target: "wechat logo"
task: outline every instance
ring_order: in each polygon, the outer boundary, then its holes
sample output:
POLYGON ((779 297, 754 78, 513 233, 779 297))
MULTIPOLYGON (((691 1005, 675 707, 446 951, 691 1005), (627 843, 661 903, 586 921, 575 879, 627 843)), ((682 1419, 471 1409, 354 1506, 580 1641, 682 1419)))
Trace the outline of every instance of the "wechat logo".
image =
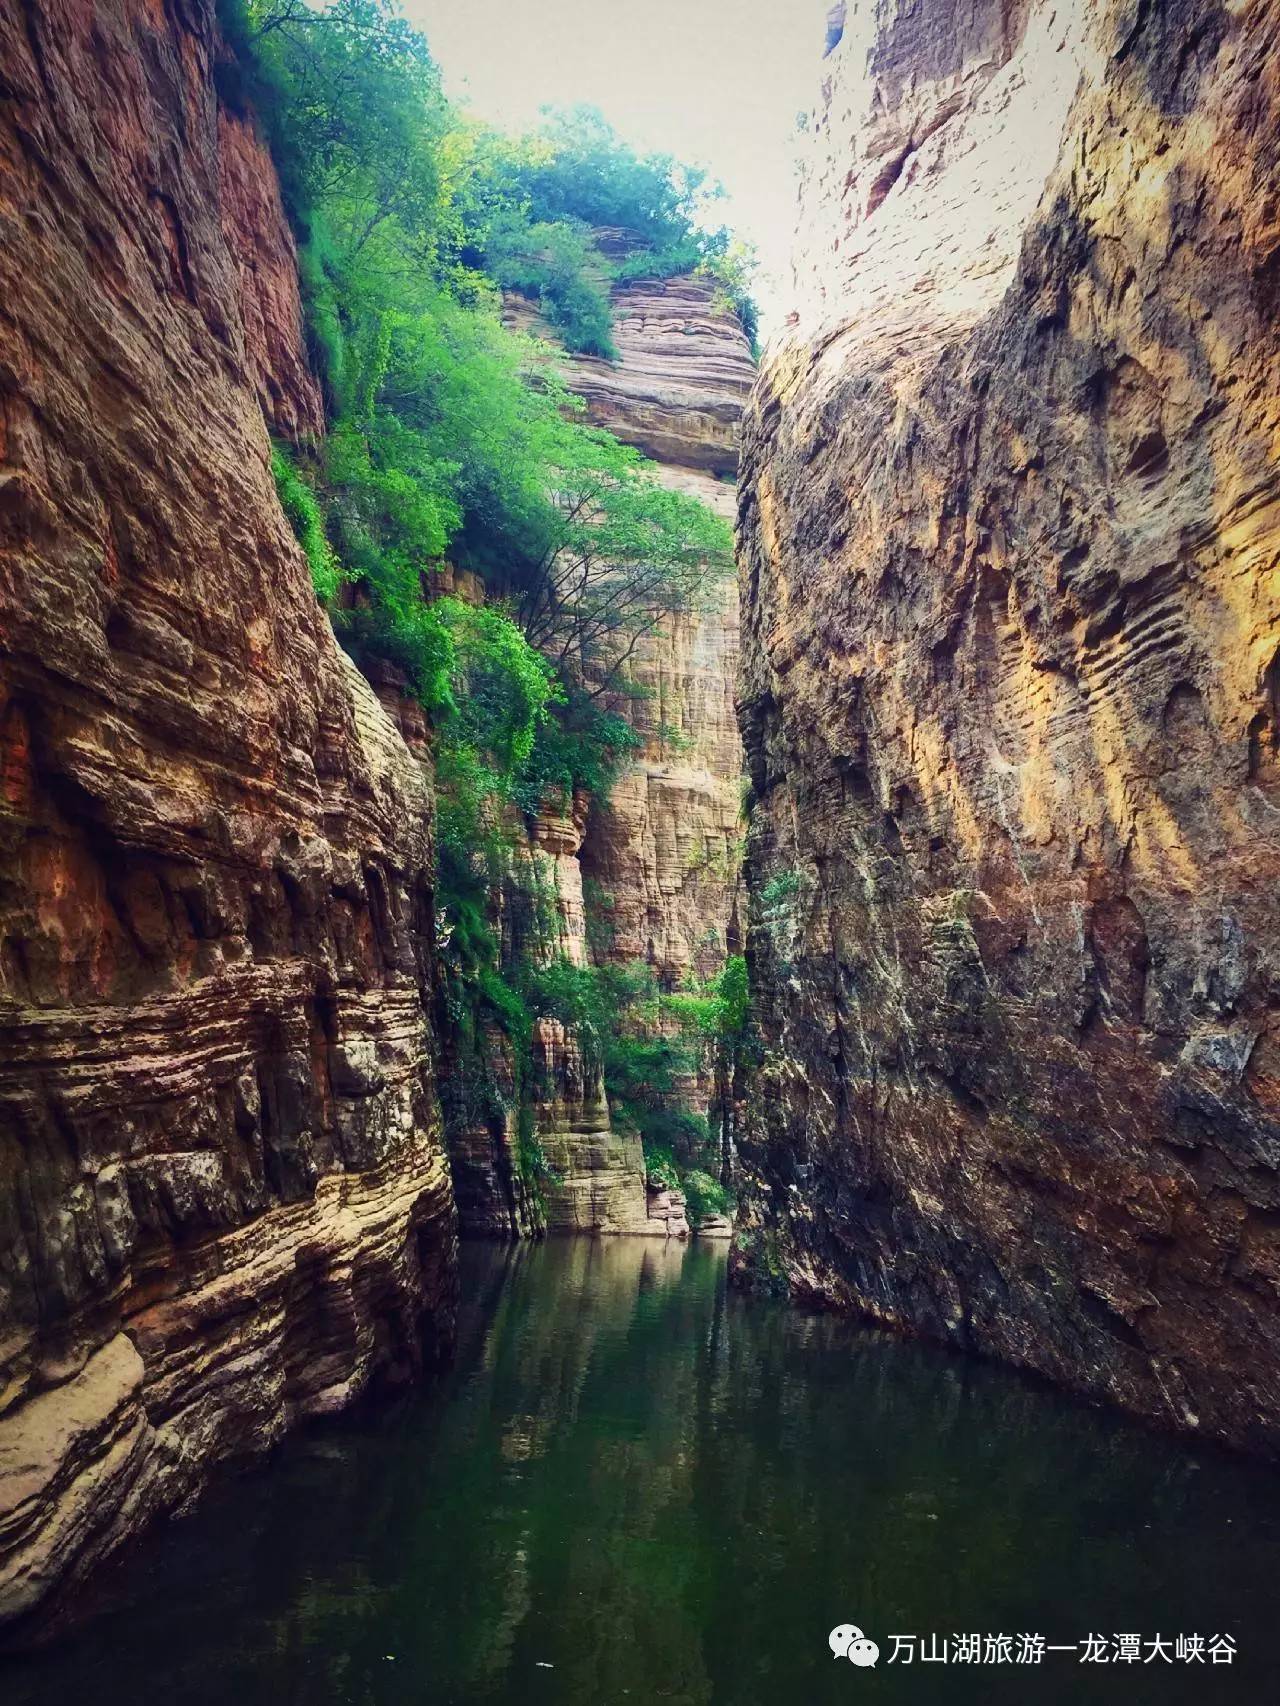
POLYGON ((838 1658, 846 1658, 853 1664, 861 1668, 870 1668, 876 1665, 879 1655, 879 1648, 874 1642, 865 1636, 860 1628, 846 1622, 833 1628, 829 1636, 829 1645, 834 1656, 838 1658))

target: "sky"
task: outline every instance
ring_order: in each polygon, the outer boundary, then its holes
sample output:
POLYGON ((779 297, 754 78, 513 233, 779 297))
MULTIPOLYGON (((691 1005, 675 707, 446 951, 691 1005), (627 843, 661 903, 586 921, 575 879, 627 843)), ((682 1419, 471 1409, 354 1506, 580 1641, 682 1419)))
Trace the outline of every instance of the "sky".
POLYGON ((812 107, 817 95, 827 0, 404 0, 405 14, 424 31, 449 95, 481 118, 509 131, 531 128, 543 105, 597 105, 625 139, 642 151, 658 150, 707 168, 727 189, 716 216, 756 246, 762 264, 756 290, 766 335, 786 312, 787 259, 795 213, 796 115, 812 107))

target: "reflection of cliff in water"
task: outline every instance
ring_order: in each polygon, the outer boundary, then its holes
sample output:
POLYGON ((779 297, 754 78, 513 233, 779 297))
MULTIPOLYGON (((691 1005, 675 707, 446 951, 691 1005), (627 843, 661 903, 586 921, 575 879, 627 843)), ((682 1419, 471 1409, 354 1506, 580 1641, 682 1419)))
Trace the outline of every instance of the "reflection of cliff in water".
MULTIPOLYGON (((1027 1630, 1066 1643, 1093 1631, 1234 1633, 1241 1657, 1229 1680, 1241 1699, 1267 1698, 1271 1563, 1280 1533, 1280 1490, 1270 1472, 1148 1434, 998 1369, 887 1339, 848 1322, 726 1293, 722 1251, 651 1240, 549 1239, 545 1244, 464 1246, 458 1365, 438 1389, 314 1432, 285 1448, 271 1470, 228 1488, 117 1573, 114 1611, 4 1680, 10 1706, 70 1706, 91 1692, 105 1706, 161 1695, 210 1706, 348 1706, 495 1702, 734 1704, 850 1701, 851 1669, 833 1664, 825 1632, 850 1618, 872 1633, 1027 1630)), ((949 1667, 947 1702, 1026 1702, 1026 1670, 949 1667)), ((1114 1701, 1115 1678, 1087 1675, 1071 1655, 1037 1675, 1037 1702, 1114 1701)), ((1126 1703, 1205 1701, 1205 1676, 1186 1666, 1125 1675, 1126 1703)), ((918 1665, 895 1682, 895 1700, 937 1704, 936 1672, 918 1665)))

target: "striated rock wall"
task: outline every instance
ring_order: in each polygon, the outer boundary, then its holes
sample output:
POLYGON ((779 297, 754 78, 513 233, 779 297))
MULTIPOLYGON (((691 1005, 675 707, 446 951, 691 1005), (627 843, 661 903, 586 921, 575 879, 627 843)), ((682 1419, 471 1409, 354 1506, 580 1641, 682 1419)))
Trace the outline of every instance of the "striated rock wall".
MULTIPOLYGON (((735 936, 734 899, 741 856, 743 759, 733 702, 738 662, 738 614, 734 587, 710 588, 707 609, 690 617, 669 617, 639 645, 627 672, 644 697, 620 696, 615 704, 645 741, 615 785, 607 804, 595 807, 586 824, 581 859, 588 895, 610 902, 600 918, 599 951, 620 962, 642 960, 654 966, 664 987, 675 989, 690 972, 701 980, 720 968, 735 936)), ((709 478, 687 487, 725 517, 732 514, 732 489, 709 478)))
MULTIPOLYGON (((691 618, 670 618, 642 642, 627 672, 644 697, 619 697, 617 704, 646 742, 613 791, 608 807, 594 811, 585 825, 580 861, 588 889, 608 897, 604 952, 621 961, 644 960, 653 965, 665 987, 676 987, 688 970, 705 977, 722 963, 732 926, 733 894, 739 861, 742 754, 734 701, 738 661, 737 590, 731 582, 708 587, 704 610, 691 618)), ((733 516, 739 418, 755 375, 751 351, 735 315, 718 302, 713 281, 688 276, 620 284, 613 290, 614 336, 620 359, 613 364, 583 355, 563 358, 566 381, 586 402, 589 419, 652 459, 663 482, 697 496, 725 518, 733 516)), ((631 247, 625 232, 598 232, 602 251, 616 258, 631 247)), ((508 314, 517 323, 531 323, 523 304, 512 301, 508 314)))
MULTIPOLYGON (((576 801, 571 812, 535 823, 516 887, 550 895, 555 918, 532 945, 514 893, 507 898, 504 932, 520 936, 535 957, 647 962, 666 989, 715 973, 736 941, 735 891, 739 861, 742 757, 734 704, 738 640, 736 586, 710 586, 703 611, 665 622, 639 645, 628 672, 643 695, 619 694, 614 705, 645 739, 603 808, 576 801)), ((717 303, 712 282, 685 277, 616 286, 613 294, 618 363, 565 355, 562 363, 568 384, 587 401, 588 418, 654 459, 660 478, 731 516, 738 420, 755 369, 747 341, 734 315, 717 303)), ((601 1073, 555 1022, 542 1021, 533 1036, 536 1136, 551 1169, 533 1212, 518 1182, 516 1116, 483 1120, 451 1137, 463 1225, 469 1231, 587 1230, 684 1236, 689 1231, 680 1192, 646 1193, 644 1155, 638 1135, 613 1128, 601 1073)), ((528 305, 514 296, 507 302, 507 323, 548 335, 528 305)), ((710 1082, 681 1086, 681 1101, 706 1111, 714 1088, 710 1082)), ((604 252, 620 256, 630 247, 625 232, 598 232, 604 252)))
MULTIPOLYGON (((590 421, 638 448, 678 479, 682 473, 729 477, 730 487, 737 468, 739 421, 755 372, 749 345, 735 315, 718 302, 715 282, 695 274, 614 284, 611 295, 617 362, 581 355, 566 357, 566 371, 574 390, 585 400, 590 421)), ((615 262, 635 252, 635 235, 618 228, 598 228, 594 236, 601 253, 615 262)), ((518 298, 508 298, 508 315, 515 323, 533 324, 531 310, 518 298)))
POLYGON ((299 1417, 340 1406, 378 1374, 404 1377, 451 1334, 454 1230, 423 997, 431 981, 430 779, 333 639, 274 495, 263 410, 282 432, 318 432, 320 405, 305 363, 291 247, 265 152, 213 93, 213 7, 25 2, 0 5, 0 918, 0 1622, 44 1604, 157 1512, 184 1507, 219 1460, 263 1450, 299 1417))
POLYGON ((749 844, 750 952, 765 1052, 748 1145, 755 1270, 805 1295, 1026 1365, 1146 1416, 1263 1451, 1280 1449, 1280 517, 1277 257, 1280 253, 1280 9, 1272 4, 886 4, 834 17, 802 206, 793 324, 766 360, 744 428, 740 532, 744 635, 742 714, 755 798, 749 844))
MULTIPOLYGON (((600 1062, 586 1058, 576 1038, 559 1021, 544 1017, 535 1021, 532 1048, 534 1130, 550 1173, 538 1187, 542 1220, 550 1231, 650 1232, 643 1151, 636 1136, 613 1128, 600 1062)), ((565 813, 544 812, 532 827, 520 879, 524 909, 529 910, 529 895, 542 897, 532 908, 538 917, 508 920, 528 957, 544 964, 557 958, 585 966, 588 955, 581 858, 587 812, 585 800, 579 799, 565 813)))
MULTIPOLYGON (((709 585, 699 613, 667 620, 641 642, 628 670, 637 695, 616 702, 645 744, 587 824, 581 859, 587 895, 595 903, 593 953, 621 965, 639 960, 654 967, 660 987, 668 991, 717 975, 729 953, 741 952, 738 889, 743 840, 742 785, 745 767, 735 707, 739 644, 738 588, 732 582, 709 585)), ((590 418, 654 459, 660 480, 699 499, 728 520, 733 514, 739 419, 755 372, 750 346, 734 314, 717 301, 715 284, 698 276, 632 283, 614 291, 617 367, 575 357, 568 382, 586 398, 590 418)), ((695 1080, 677 1085, 673 1100, 679 1109, 719 1121, 733 1122, 731 1093, 710 1067, 695 1080)), ((717 1147, 731 1148, 732 1134, 726 1130, 717 1147)))

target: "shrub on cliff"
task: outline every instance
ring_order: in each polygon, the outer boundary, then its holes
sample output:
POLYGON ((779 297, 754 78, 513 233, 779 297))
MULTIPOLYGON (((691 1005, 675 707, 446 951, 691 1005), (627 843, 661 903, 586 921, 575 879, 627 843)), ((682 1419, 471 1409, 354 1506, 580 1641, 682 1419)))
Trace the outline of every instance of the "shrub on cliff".
POLYGON ((692 1225, 697 1226, 710 1217, 727 1214, 734 1205, 734 1198, 729 1190, 703 1170, 692 1168, 685 1172, 682 1179, 682 1188, 685 1194, 687 1214, 692 1225))
MULTIPOLYGON (((276 485, 340 640, 359 661, 391 660, 435 719, 438 793, 437 847, 442 959, 469 1106, 504 1102, 488 1053, 494 1027, 512 1042, 519 1102, 533 1001, 552 997, 532 987, 518 947, 495 928, 498 892, 510 889, 518 816, 581 789, 604 795, 637 739, 618 712, 635 648, 666 614, 694 609, 710 579, 732 568, 729 528, 696 500, 658 485, 639 454, 585 424, 545 345, 503 329, 500 288, 524 290, 569 347, 611 355, 607 267, 588 233, 592 223, 626 225, 651 252, 711 260, 724 246, 693 227, 703 185, 662 156, 636 157, 595 114, 554 117, 535 137, 510 140, 459 120, 446 104, 426 43, 385 0, 339 0, 315 10, 296 0, 218 0, 238 78, 221 78, 228 97, 256 109, 272 148, 297 237, 309 346, 324 388, 330 431, 306 459, 277 451, 276 485), (483 578, 491 603, 484 609, 431 596, 444 555, 483 578)), ((614 1090, 660 1119, 656 1085, 680 1074, 680 1042, 600 1022, 614 1090)), ((609 989, 607 998, 634 1016, 637 1001, 609 989)))
POLYGON ((341 580, 341 567, 326 534, 323 512, 314 491, 300 476, 286 447, 272 445, 272 470, 281 507, 306 557, 314 588, 322 602, 329 602, 336 596, 341 580))

